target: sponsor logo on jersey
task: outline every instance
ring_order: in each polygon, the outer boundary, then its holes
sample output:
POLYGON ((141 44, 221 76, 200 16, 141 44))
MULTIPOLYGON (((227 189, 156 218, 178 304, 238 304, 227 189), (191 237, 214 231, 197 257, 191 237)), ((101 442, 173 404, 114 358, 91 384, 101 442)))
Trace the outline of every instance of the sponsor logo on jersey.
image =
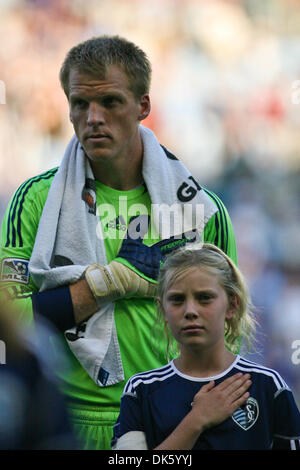
POLYGON ((96 191, 95 184, 94 180, 90 179, 91 178, 86 178, 85 185, 82 191, 82 199, 86 204, 88 208, 88 212, 94 215, 96 215, 96 191))
POLYGON ((232 416, 233 421, 245 431, 249 430, 256 422, 259 415, 259 408, 257 400, 251 397, 249 397, 244 405, 235 411, 232 416))
POLYGON ((110 220, 106 225, 105 229, 107 230, 110 229, 114 229, 120 231, 125 231, 127 230, 127 226, 122 214, 115 219, 110 220))
POLYGON ((1 277, 1 281, 10 281, 23 283, 28 285, 29 279, 29 271, 28 269, 29 261, 27 260, 15 258, 7 258, 2 260, 1 277))

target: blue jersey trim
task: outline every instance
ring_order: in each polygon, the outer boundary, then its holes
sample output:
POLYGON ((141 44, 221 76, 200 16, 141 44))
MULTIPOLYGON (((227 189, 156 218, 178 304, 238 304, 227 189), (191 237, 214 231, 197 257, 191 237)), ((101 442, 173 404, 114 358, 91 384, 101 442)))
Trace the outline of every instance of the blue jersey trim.
POLYGON ((175 372, 172 368, 170 364, 150 371, 136 374, 130 378, 125 387, 123 395, 131 394, 135 394, 135 388, 141 383, 151 383, 155 381, 161 381, 166 379, 175 374, 175 372))
POLYGON ((255 363, 245 359, 241 358, 236 365, 236 368, 242 371, 243 372, 249 372, 247 373, 255 372, 263 374, 272 377, 277 390, 286 389, 290 390, 290 389, 286 383, 282 378, 278 372, 274 370, 261 365, 255 363))
POLYGON ((216 216, 216 231, 217 233, 214 244, 218 246, 219 244, 218 236, 219 234, 219 220, 220 220, 221 230, 221 245, 220 247, 226 254, 228 250, 228 229, 227 220, 223 205, 218 197, 213 193, 205 188, 202 189, 208 194, 208 196, 212 198, 216 205, 218 209, 218 211, 220 215, 220 219, 217 218, 217 213, 216 216), (224 233, 225 231, 226 239, 226 246, 225 244, 225 240, 224 233))
POLYGON ((6 247, 10 246, 10 230, 12 227, 12 239, 11 243, 13 247, 17 247, 17 235, 19 238, 19 247, 23 247, 23 242, 21 232, 21 215, 25 198, 25 196, 30 188, 33 184, 42 180, 46 180, 54 176, 57 171, 57 168, 46 172, 41 175, 32 178, 28 180, 21 185, 16 192, 14 196, 9 210, 7 226, 7 236, 6 247), (15 226, 15 220, 17 216, 17 229, 15 226), (19 210, 17 210, 19 204, 19 210))

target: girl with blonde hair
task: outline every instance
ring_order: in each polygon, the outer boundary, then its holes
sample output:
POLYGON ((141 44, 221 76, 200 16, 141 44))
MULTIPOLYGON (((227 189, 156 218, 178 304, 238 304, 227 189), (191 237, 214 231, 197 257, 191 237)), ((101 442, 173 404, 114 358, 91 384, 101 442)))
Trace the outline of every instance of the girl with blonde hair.
POLYGON ((300 428, 300 415, 291 391, 279 374, 275 371, 247 360, 238 354, 242 337, 250 346, 255 335, 255 322, 250 298, 242 273, 223 251, 211 244, 191 245, 168 256, 161 268, 158 283, 158 312, 164 324, 164 330, 169 336, 169 351, 175 340, 178 346, 178 356, 163 367, 134 375, 126 384, 122 398, 119 418, 114 428, 113 449, 156 449, 165 450, 178 449, 216 450, 293 449, 299 448, 300 428))

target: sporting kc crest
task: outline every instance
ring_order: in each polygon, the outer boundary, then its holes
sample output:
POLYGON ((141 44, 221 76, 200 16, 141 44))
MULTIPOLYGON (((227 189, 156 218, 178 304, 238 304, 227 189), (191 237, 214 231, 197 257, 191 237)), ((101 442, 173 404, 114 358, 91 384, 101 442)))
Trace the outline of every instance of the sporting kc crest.
POLYGON ((259 408, 257 400, 251 397, 249 397, 244 405, 235 411, 232 416, 233 421, 237 424, 244 430, 246 431, 252 427, 255 423, 258 417, 259 413, 259 408))

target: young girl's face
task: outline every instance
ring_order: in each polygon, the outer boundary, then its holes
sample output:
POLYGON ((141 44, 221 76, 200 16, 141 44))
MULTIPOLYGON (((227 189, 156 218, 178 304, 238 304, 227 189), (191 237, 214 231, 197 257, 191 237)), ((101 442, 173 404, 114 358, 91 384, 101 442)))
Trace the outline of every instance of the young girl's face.
POLYGON ((230 306, 226 292, 220 284, 216 275, 210 273, 206 270, 201 268, 191 268, 187 273, 182 275, 171 284, 165 292, 161 303, 165 318, 174 337, 181 346, 182 353, 185 348, 205 348, 210 348, 219 345, 224 346, 224 332, 225 320, 231 318, 234 313, 235 309, 230 306))

